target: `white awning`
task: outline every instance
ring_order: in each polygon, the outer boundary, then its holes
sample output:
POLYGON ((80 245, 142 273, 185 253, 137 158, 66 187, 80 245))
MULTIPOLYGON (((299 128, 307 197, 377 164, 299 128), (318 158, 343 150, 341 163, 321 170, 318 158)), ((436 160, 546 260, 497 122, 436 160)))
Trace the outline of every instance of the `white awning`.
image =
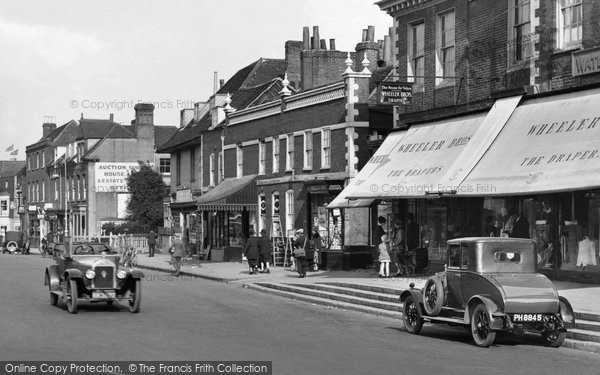
POLYGON ((344 198, 339 193, 336 198, 327 205, 327 209, 340 208, 347 208, 368 207, 373 203, 374 199, 358 199, 352 200, 344 198))
POLYGON ((462 183, 459 190, 460 195, 493 195, 526 194, 577 190, 600 187, 600 89, 578 92, 529 100, 516 109, 498 136, 476 166, 462 183))
POLYGON ((382 199, 420 197, 433 194, 455 194, 461 187, 461 183, 479 160, 496 137, 520 101, 521 96, 499 99, 489 112, 469 115, 413 126, 407 131, 390 134, 367 164, 341 193, 338 197, 344 199, 382 199))

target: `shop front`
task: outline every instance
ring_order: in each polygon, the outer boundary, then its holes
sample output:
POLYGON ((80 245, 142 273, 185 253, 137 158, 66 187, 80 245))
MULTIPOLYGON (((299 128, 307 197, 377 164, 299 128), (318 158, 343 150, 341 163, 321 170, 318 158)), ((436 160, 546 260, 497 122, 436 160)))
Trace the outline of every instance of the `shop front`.
POLYGON ((227 178, 213 189, 197 199, 196 206, 199 213, 195 226, 199 245, 205 250, 210 247, 209 259, 213 261, 241 261, 243 247, 251 229, 258 233, 258 223, 256 193, 256 175, 251 175, 238 178, 227 178))

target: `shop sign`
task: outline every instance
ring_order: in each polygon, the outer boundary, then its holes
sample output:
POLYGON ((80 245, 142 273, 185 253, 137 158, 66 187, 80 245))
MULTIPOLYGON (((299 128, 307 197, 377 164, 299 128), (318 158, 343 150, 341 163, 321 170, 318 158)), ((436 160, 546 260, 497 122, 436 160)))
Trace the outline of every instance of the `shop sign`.
POLYGON ((314 185, 308 185, 307 187, 309 192, 325 192, 329 189, 327 189, 327 185, 323 184, 316 184, 314 185))
POLYGON ((94 184, 91 188, 92 192, 121 192, 125 193, 129 192, 127 185, 127 179, 132 171, 139 171, 141 167, 139 163, 135 162, 99 162, 94 164, 95 172, 95 180, 94 184))
POLYGON ((575 52, 573 52, 572 57, 572 76, 578 76, 600 72, 600 48, 591 49, 575 52))
POLYGON ((413 83, 409 82, 381 82, 378 87, 378 103, 385 105, 408 105, 412 104, 412 89, 413 83))
POLYGON ((193 200, 192 195, 191 189, 186 189, 176 190, 176 202, 189 202, 193 200))
POLYGON ((35 205, 29 205, 28 207, 28 211, 31 212, 35 213, 36 211, 37 213, 37 206, 35 205))
POLYGON ((343 190, 344 186, 343 180, 338 182, 329 182, 328 184, 328 188, 329 192, 339 192, 343 190))

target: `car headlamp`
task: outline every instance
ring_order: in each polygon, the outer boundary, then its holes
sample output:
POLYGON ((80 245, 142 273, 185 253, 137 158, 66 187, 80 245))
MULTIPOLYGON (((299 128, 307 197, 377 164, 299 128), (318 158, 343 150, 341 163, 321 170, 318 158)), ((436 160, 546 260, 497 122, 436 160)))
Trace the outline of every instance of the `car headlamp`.
POLYGON ((86 278, 91 279, 93 279, 95 276, 95 272, 93 270, 89 269, 85 272, 85 274, 86 278))
POLYGON ((123 279, 127 276, 127 272, 123 270, 119 270, 117 273, 117 278, 122 279, 123 279))

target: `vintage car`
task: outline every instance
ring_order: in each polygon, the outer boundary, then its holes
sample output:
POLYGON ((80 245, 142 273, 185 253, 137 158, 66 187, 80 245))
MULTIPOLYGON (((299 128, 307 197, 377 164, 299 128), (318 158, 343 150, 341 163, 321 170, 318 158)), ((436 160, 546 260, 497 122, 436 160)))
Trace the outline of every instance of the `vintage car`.
POLYGON ((111 248, 105 244, 96 242, 85 242, 87 243, 57 244, 53 245, 53 255, 56 264, 46 266, 44 282, 49 288, 51 306, 57 306, 60 297, 65 303, 69 312, 73 314, 77 313, 78 303, 83 300, 93 303, 104 302, 110 305, 115 301, 126 301, 130 312, 137 313, 140 309, 143 273, 139 270, 132 268, 119 268, 119 254, 111 248))
POLYGON ((7 252, 12 254, 17 252, 22 253, 28 252, 28 248, 29 244, 25 237, 24 233, 19 231, 6 231, 3 239, 2 248, 2 252, 5 253, 7 252))
POLYGON ((575 324, 573 309, 567 300, 559 295, 551 281, 543 275, 536 272, 537 257, 535 241, 527 239, 482 237, 484 238, 461 238, 448 241, 447 263, 444 271, 436 274, 428 279, 422 289, 415 289, 412 283, 410 289, 403 292, 400 298, 403 304, 403 322, 408 332, 419 334, 425 322, 461 325, 470 328, 471 335, 476 345, 482 347, 488 347, 494 343, 497 332, 501 331, 522 334, 527 332, 540 334, 547 346, 560 347, 566 338, 567 328, 571 328, 575 324))

